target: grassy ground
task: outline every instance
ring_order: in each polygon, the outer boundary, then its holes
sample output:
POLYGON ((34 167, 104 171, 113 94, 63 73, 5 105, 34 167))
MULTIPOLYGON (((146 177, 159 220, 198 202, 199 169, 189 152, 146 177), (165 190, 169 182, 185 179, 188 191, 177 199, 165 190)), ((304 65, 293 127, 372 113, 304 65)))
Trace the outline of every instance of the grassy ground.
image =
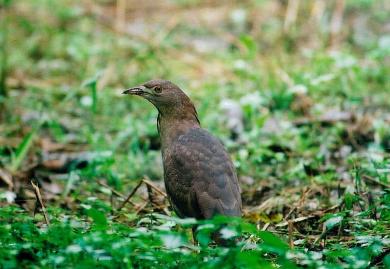
POLYGON ((232 4, 215 1, 104 1, 58 1, 36 0, 32 1, 3 0, 1 4, 0 163, 0 268, 162 268, 297 268, 347 268, 390 267, 390 192, 390 161, 389 4, 385 1, 242 1, 232 4), (220 138, 228 149, 239 174, 244 207, 244 219, 230 220, 220 218, 202 222, 176 219, 164 196, 159 140, 156 128, 156 110, 140 98, 120 95, 121 90, 152 78, 164 78, 175 82, 189 94, 197 107, 202 126, 220 138), (224 236, 241 238, 229 247, 209 246, 211 233, 225 223, 224 236), (199 224, 198 244, 193 244, 190 227, 199 224), (126 197, 138 186, 137 192, 126 202, 126 197))

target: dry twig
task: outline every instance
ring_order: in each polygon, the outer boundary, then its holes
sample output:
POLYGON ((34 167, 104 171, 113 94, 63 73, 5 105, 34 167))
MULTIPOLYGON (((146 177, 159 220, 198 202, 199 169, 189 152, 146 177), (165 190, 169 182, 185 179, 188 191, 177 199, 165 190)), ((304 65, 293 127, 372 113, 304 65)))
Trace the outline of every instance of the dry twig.
POLYGON ((293 227, 293 223, 290 219, 288 222, 288 231, 289 245, 292 250, 294 248, 293 235, 292 236, 294 225, 293 227))
POLYGON ((266 231, 270 225, 269 221, 268 223, 265 224, 261 230, 264 231, 266 231))
POLYGON ((137 216, 142 210, 146 208, 146 207, 149 203, 149 201, 146 201, 145 203, 140 206, 139 207, 136 211, 137 216))
MULTIPOLYGON (((128 202, 132 203, 133 206, 139 206, 130 201, 130 200, 134 195, 142 184, 143 182, 148 187, 155 190, 158 193, 166 198, 167 196, 167 194, 161 190, 150 181, 146 179, 141 179, 134 189, 132 191, 118 208, 117 211, 120 211, 128 202)), ((148 203, 148 201, 143 205, 142 204, 141 209, 138 209, 137 212, 138 212, 144 208, 148 203)), ((123 195, 118 192, 116 193, 122 196, 120 197, 123 197, 123 195)), ((98 183, 101 184, 103 187, 102 183, 98 183)))
MULTIPOLYGON (((121 193, 111 187, 102 181, 98 181, 98 184, 110 190, 115 196, 119 197, 124 200, 125 198, 125 196, 121 193)), ((128 202, 133 206, 137 206, 137 204, 136 204, 130 200, 128 202)))
POLYGON ((306 188, 308 189, 304 190, 299 201, 298 200, 298 204, 291 208, 291 209, 288 213, 284 218, 285 222, 287 220, 294 211, 300 208, 303 204, 308 194, 309 193, 311 192, 311 188, 306 188))
POLYGON ((370 176, 366 175, 363 175, 362 178, 376 184, 381 186, 385 188, 390 188, 390 185, 387 184, 379 181, 375 179, 370 176))
POLYGON ((285 221, 276 225, 276 227, 281 227, 290 225, 288 224, 290 223, 296 223, 304 221, 311 218, 315 217, 314 215, 310 215, 308 216, 298 217, 298 218, 287 221, 285 221))
POLYGON ((35 195, 38 202, 42 210, 46 224, 49 226, 50 224, 48 216, 43 202, 42 196, 41 196, 39 187, 37 185, 36 186, 32 180, 31 183, 31 184, 34 190, 35 195))
POLYGON ((147 185, 154 189, 157 192, 165 197, 167 197, 167 194, 161 190, 150 181, 146 179, 141 180, 147 185))
POLYGON ((124 198, 124 195, 112 188, 108 185, 102 181, 98 181, 97 183, 102 186, 108 189, 115 195, 119 197, 124 198))
POLYGON ((129 195, 127 197, 118 208, 117 211, 119 211, 129 202, 131 198, 136 192, 141 185, 142 185, 143 181, 144 180, 140 180, 139 182, 129 195))

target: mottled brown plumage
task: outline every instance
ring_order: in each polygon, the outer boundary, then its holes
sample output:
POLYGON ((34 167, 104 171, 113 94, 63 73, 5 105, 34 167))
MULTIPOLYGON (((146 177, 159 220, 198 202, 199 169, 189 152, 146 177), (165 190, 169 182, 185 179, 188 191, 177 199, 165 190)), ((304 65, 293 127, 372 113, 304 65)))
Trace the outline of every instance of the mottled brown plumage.
POLYGON ((229 156, 220 141, 200 127, 196 109, 186 94, 177 86, 169 81, 161 80, 152 80, 140 86, 128 89, 123 93, 128 94, 139 95, 151 102, 159 110, 157 125, 161 138, 165 185, 171 203, 176 213, 181 217, 193 217, 199 219, 206 219, 218 214, 229 216, 241 216, 241 201, 240 190, 235 170, 229 156))

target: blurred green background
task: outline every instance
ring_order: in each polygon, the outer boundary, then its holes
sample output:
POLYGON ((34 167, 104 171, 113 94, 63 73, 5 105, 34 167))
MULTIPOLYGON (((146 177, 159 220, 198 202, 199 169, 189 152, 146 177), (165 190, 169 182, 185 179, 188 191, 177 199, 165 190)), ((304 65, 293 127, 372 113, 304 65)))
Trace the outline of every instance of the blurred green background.
MULTIPOLYGON (((158 152, 148 150, 157 138, 155 125, 156 111, 148 104, 136 98, 125 98, 119 94, 122 89, 153 78, 169 79, 184 89, 194 101, 198 109, 203 126, 225 140, 229 137, 219 104, 225 99, 234 99, 244 112, 244 133, 250 144, 242 148, 243 152, 235 157, 242 173, 258 177, 260 172, 245 159, 255 155, 252 162, 260 162, 258 154, 249 154, 262 148, 259 132, 268 118, 275 116, 287 122, 305 112, 315 116, 324 111, 324 106, 339 109, 354 110, 365 104, 370 107, 385 107, 389 105, 388 91, 389 45, 389 4, 385 1, 188 1, 89 1, 7 1, 2 4, 2 92, 7 92, 8 98, 2 98, 3 110, 2 138, 20 137, 40 119, 46 119, 45 134, 62 143, 72 142, 85 144, 97 151, 111 151, 118 163, 112 168, 132 179, 147 174, 154 178, 161 177, 158 152), (308 104, 294 104, 294 95, 301 92, 309 97, 308 104)), ((291 144, 295 150, 306 149, 292 129, 287 128, 285 133, 278 132, 275 136, 281 136, 276 143, 291 144)), ((327 134, 311 134, 316 141, 326 142, 327 134)))
MULTIPOLYGON (((202 126, 220 138, 228 149, 237 168, 242 188, 246 219, 257 224, 276 223, 322 210, 315 218, 315 228, 303 228, 306 234, 315 233, 320 234, 325 210, 347 199, 349 206, 360 199, 368 203, 367 207, 386 204, 384 190, 389 187, 390 105, 389 70, 390 66, 390 2, 363 0, 274 0, 221 1, 173 0, 154 1, 110 0, 60 0, 1 0, 0 120, 0 183, 1 205, 18 204, 28 212, 32 211, 30 179, 38 180, 53 219, 76 212, 84 200, 97 196, 103 203, 97 207, 107 214, 112 208, 107 194, 113 191, 96 183, 100 181, 125 194, 142 178, 146 176, 163 188, 159 138, 156 128, 157 111, 150 104, 139 98, 120 95, 123 89, 156 78, 171 80, 182 88, 191 98, 197 108, 202 126), (300 201, 305 190, 309 193, 302 207, 291 206, 300 201), (370 187, 364 181, 382 188, 370 187)), ((386 221, 367 233, 383 234, 386 221)))

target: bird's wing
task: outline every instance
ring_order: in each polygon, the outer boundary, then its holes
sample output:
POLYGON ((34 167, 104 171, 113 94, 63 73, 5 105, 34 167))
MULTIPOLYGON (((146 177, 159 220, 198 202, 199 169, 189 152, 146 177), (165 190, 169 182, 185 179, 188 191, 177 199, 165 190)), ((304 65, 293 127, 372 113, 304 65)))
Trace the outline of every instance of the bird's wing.
POLYGON ((241 216, 241 199, 239 186, 235 170, 229 156, 220 142, 206 131, 202 129, 193 129, 181 136, 173 144, 167 155, 164 158, 164 166, 166 186, 175 210, 182 216, 201 218, 209 218, 216 214, 232 216, 241 216))

